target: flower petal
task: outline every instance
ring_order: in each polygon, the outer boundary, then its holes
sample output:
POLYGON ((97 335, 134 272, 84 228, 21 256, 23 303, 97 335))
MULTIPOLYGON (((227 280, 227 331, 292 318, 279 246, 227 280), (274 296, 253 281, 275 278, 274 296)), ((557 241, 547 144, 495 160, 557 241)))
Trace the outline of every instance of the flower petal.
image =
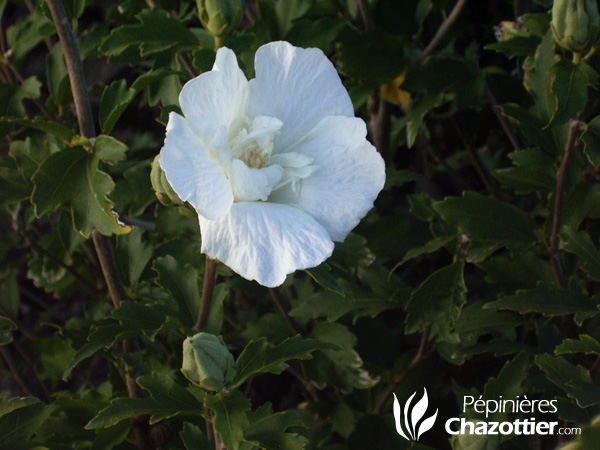
POLYGON ((311 157, 319 168, 306 178, 301 180, 299 195, 290 187, 286 187, 272 193, 268 201, 287 204, 299 208, 312 216, 325 228, 334 241, 343 241, 347 235, 359 222, 373 206, 373 202, 383 187, 385 180, 385 166, 383 160, 377 151, 366 139, 366 124, 360 119, 337 116, 324 119, 306 135, 304 139, 290 150, 311 157))
POLYGON ((249 280, 255 280, 262 285, 269 287, 279 286, 285 281, 286 275, 296 270, 317 266, 331 255, 334 246, 325 229, 312 218, 298 209, 284 205, 260 202, 235 203, 228 214, 216 220, 211 221, 200 217, 200 223, 202 238, 202 252, 213 258, 220 260, 234 271, 249 280))
POLYGON ((295 47, 288 43, 280 41, 267 44, 258 49, 255 59, 256 78, 250 82, 251 96, 249 106, 249 113, 254 116, 263 115, 279 118, 284 124, 279 135, 275 139, 274 153, 281 151, 298 141, 324 117, 333 115, 354 116, 354 111, 350 98, 339 77, 335 68, 321 50, 315 48, 305 49, 295 47))
POLYGON ((249 168, 242 160, 234 159, 231 164, 230 171, 230 181, 235 201, 240 202, 256 201, 259 200, 266 201, 272 189, 281 179, 284 170, 279 165, 274 165, 264 168, 249 168))
POLYGON ((174 190, 183 201, 188 201, 196 210, 198 214, 209 219, 215 219, 226 213, 230 208, 233 202, 233 193, 228 180, 222 168, 203 146, 184 118, 176 113, 170 113, 165 142, 160 154, 160 165, 165 172, 166 178, 174 190))
POLYGON ((184 85, 179 97, 179 101, 183 112, 191 127, 198 135, 207 127, 215 128, 223 125, 228 129, 232 121, 243 114, 246 106, 249 92, 247 79, 239 67, 234 52, 227 48, 219 48, 212 71, 204 73, 188 82, 184 85))

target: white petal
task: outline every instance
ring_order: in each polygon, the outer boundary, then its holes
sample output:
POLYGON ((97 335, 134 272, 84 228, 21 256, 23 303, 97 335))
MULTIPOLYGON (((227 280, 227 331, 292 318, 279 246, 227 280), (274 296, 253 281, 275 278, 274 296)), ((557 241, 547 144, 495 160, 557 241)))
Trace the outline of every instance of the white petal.
POLYGON ((275 165, 265 168, 249 168, 242 160, 234 159, 231 163, 229 177, 235 200, 239 202, 244 202, 261 200, 266 201, 272 189, 280 180, 284 170, 279 166, 275 165))
POLYGON ((199 215, 210 219, 214 219, 226 213, 230 208, 233 202, 233 193, 226 175, 218 163, 202 145, 197 136, 193 133, 185 119, 176 113, 170 113, 165 142, 160 154, 160 164, 170 185, 183 201, 188 201, 196 210, 199 215))
POLYGON ((213 258, 220 260, 234 271, 249 280, 255 280, 262 285, 269 287, 279 286, 285 281, 286 275, 296 270, 317 266, 330 256, 334 246, 327 233, 315 220, 298 209, 284 205, 260 202, 235 203, 228 214, 216 220, 212 221, 199 217, 202 237, 202 252, 213 258))
POLYGON ((246 106, 249 92, 247 79, 239 68, 234 51, 227 48, 222 48, 218 50, 212 71, 204 73, 186 83, 180 93, 179 100, 183 113, 193 129, 198 133, 209 126, 216 127, 223 125, 228 129, 232 121, 243 114, 246 106))
POLYGON ((256 78, 250 82, 251 97, 249 105, 250 115, 264 115, 279 118, 284 124, 280 134, 275 139, 275 154, 296 142, 315 126, 322 118, 333 115, 354 116, 351 100, 338 75, 335 68, 321 50, 313 48, 307 49, 297 48, 286 42, 274 42, 261 46, 256 53, 255 62, 256 78))
POLYGON ((311 130, 302 141, 290 150, 311 157, 319 168, 300 182, 299 196, 289 186, 272 193, 269 201, 288 204, 299 208, 311 215, 326 229, 334 241, 343 241, 347 235, 370 210, 385 181, 385 168, 383 160, 377 151, 366 139, 366 127, 362 119, 342 117, 328 117, 311 130))

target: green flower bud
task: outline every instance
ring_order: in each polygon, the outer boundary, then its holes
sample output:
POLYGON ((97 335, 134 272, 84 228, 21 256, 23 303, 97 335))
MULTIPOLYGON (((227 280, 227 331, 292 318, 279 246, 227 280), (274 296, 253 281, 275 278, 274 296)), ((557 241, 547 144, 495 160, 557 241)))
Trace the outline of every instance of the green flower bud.
POLYGON ((203 389, 211 391, 218 391, 227 386, 233 377, 235 372, 233 356, 229 351, 221 338, 211 334, 201 332, 193 336, 187 338, 183 344, 183 361, 181 371, 188 380, 195 385, 203 389))
POLYGON ((197 0, 198 15, 204 28, 214 36, 221 37, 235 30, 241 22, 243 13, 243 6, 241 0, 197 0))
POLYGON ((181 200, 172 188, 167 180, 164 172, 159 163, 160 155, 157 155, 152 163, 151 170, 151 183, 155 191, 155 194, 159 201, 165 206, 178 205, 182 204, 181 200))
POLYGON ((572 52, 579 53, 587 53, 596 42, 600 28, 600 17, 596 0, 555 0, 552 11, 552 20, 551 24, 554 34, 555 39, 559 45, 572 52))

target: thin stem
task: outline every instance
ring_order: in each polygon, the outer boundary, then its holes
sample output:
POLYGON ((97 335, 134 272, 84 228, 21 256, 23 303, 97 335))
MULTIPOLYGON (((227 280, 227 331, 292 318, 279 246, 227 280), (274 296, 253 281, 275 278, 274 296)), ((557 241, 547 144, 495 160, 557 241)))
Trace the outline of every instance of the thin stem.
POLYGON ((564 289, 567 285, 558 249, 559 245, 559 233, 561 226, 562 204, 563 200, 565 179, 568 165, 576 139, 579 127, 579 123, 576 118, 572 118, 570 124, 569 134, 563 159, 557 175, 557 183, 556 187, 553 226, 551 238, 551 242, 549 250, 551 263, 560 287, 564 289))
POLYGON ((207 255, 206 257, 204 279, 202 293, 201 303, 196 324, 193 329, 196 332, 204 329, 207 326, 212 301, 216 271, 216 261, 207 255))
POLYGON ((425 355, 430 331, 428 327, 424 332, 417 353, 411 362, 404 371, 399 374, 392 382, 392 383, 382 396, 377 404, 371 413, 371 415, 377 415, 381 414, 385 405, 395 390, 414 369, 420 365, 425 355))
POLYGON ((511 129, 508 123, 502 114, 495 98, 491 90, 485 81, 485 95, 492 107, 492 110, 504 132, 510 141, 514 151, 520 151, 521 147, 517 139, 511 129))
POLYGON ((13 377, 17 383, 24 391, 27 395, 31 396, 35 396, 33 391, 27 384, 19 374, 19 371, 15 365, 11 355, 6 346, 0 346, 0 353, 13 377))
POLYGON ((357 12, 361 19, 364 29, 370 29, 374 28, 374 20, 367 0, 355 0, 355 4, 357 12))
POLYGON ((441 25, 437 31, 435 35, 418 59, 415 65, 418 65, 437 48, 458 17, 465 6, 468 0, 458 0, 458 1, 451 12, 441 25))
POLYGON ((289 316, 284 305, 285 300, 283 296, 280 291, 276 288, 269 288, 269 292, 273 301, 285 322, 288 327, 294 335, 301 334, 298 327, 295 323, 289 316))
MULTIPOLYGON (((95 137, 96 132, 81 61, 77 39, 69 23, 68 18, 61 0, 48 0, 48 4, 62 47, 71 87, 78 121, 81 134, 85 137, 91 138, 95 137)), ((127 298, 126 293, 117 268, 111 243, 108 237, 102 235, 96 230, 92 230, 92 237, 105 280, 114 305, 117 309, 127 298)), ((151 450, 153 446, 149 434, 149 428, 147 418, 138 416, 131 420, 137 444, 139 450, 151 450)), ((142 396, 131 368, 125 365, 125 380, 129 398, 138 398, 142 396)), ((127 353, 131 351, 131 342, 127 340, 123 342, 123 352, 127 353)))

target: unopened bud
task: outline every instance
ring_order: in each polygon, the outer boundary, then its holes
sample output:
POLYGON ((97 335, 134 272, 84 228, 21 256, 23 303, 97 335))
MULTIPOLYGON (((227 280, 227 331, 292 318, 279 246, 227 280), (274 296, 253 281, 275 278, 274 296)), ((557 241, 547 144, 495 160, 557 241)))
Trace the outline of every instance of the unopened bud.
POLYGON ((233 377, 235 372, 233 356, 229 351, 221 338, 208 333, 201 332, 186 339, 183 344, 183 360, 181 372, 193 384, 203 389, 211 391, 218 391, 227 386, 233 377))
POLYGON ((243 13, 243 6, 241 0, 197 0, 198 15, 203 27, 213 35, 220 37, 224 36, 235 30, 241 22, 243 13))
POLYGON ((172 188, 167 179, 164 171, 160 165, 160 155, 157 155, 152 163, 151 170, 151 184, 155 191, 155 194, 159 201, 165 206, 178 205, 182 204, 182 201, 172 188))
POLYGON ((586 53, 591 50, 596 42, 600 28, 600 17, 596 0, 555 0, 552 11, 552 20, 551 24, 554 34, 555 39, 560 46, 572 52, 579 53, 586 53))

